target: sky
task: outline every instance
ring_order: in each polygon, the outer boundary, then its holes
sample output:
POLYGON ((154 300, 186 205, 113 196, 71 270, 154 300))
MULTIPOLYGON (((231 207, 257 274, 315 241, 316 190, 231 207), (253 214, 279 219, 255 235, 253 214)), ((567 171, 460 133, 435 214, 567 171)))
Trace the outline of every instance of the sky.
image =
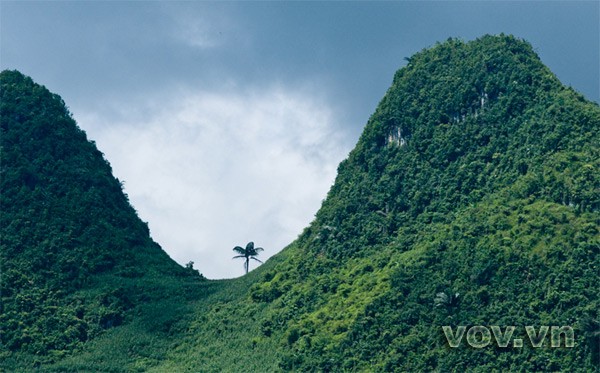
POLYGON ((470 41, 485 34, 508 33, 527 40, 559 79, 594 101, 600 102, 600 1, 526 1, 266 2, 91 1, 19 2, 0 1, 0 69, 17 69, 63 98, 77 122, 107 158, 142 220, 148 222, 152 236, 178 264, 194 263, 194 267, 210 279, 238 277, 244 273, 242 261, 234 261, 232 247, 252 241, 265 250, 259 257, 264 261, 291 243, 312 221, 335 178, 337 166, 355 145, 362 129, 390 85, 395 71, 405 65, 404 58, 453 36, 470 41))

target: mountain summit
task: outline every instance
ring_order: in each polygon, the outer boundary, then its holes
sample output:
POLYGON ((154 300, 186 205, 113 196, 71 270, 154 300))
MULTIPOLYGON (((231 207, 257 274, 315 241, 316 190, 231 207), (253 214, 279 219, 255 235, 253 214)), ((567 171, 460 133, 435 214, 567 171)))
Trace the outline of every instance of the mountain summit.
POLYGON ((565 88, 536 55, 529 44, 513 36, 486 36, 468 43, 453 38, 414 55, 394 76, 393 84, 368 122, 356 147, 339 167, 337 179, 314 222, 291 247, 293 258, 273 269, 251 292, 253 299, 272 304, 271 325, 283 325, 289 346, 280 363, 287 369, 337 371, 343 370, 426 371, 471 367, 487 371, 502 365, 503 369, 586 371, 598 363, 598 259, 598 212, 600 206, 599 157, 600 108, 569 88, 565 88), (548 348, 537 348, 528 343, 522 348, 471 348, 465 341, 460 348, 450 348, 442 330, 442 326, 515 326, 515 337, 528 341, 525 326, 565 326, 573 328, 578 344, 573 348, 548 348))
MULTIPOLYGON (((236 280, 191 282, 187 276, 166 276, 180 271, 148 237, 146 230, 124 198, 105 161, 89 143, 78 142, 87 149, 52 180, 82 180, 45 192, 53 198, 72 196, 72 204, 59 225, 45 209, 47 198, 39 195, 49 183, 46 164, 61 164, 63 146, 31 154, 22 147, 46 135, 47 127, 23 126, 32 110, 44 119, 49 111, 21 98, 40 88, 30 83, 22 93, 13 92, 12 79, 30 81, 15 72, 2 73, 2 130, 7 131, 19 123, 27 135, 2 136, 2 147, 15 146, 10 157, 3 156, 3 202, 29 201, 25 208, 8 207, 27 218, 1 220, 11 242, 1 253, 13 268, 24 268, 39 284, 51 277, 59 290, 74 295, 86 282, 71 290, 63 268, 102 273, 105 279, 123 278, 146 265, 169 278, 162 297, 129 299, 119 326, 107 325, 90 343, 80 338, 76 345, 44 345, 56 354, 43 362, 49 370, 246 371, 442 371, 459 370, 592 371, 598 364, 598 259, 600 107, 561 83, 541 61, 528 43, 511 36, 486 36, 467 43, 453 38, 413 55, 395 75, 392 85, 369 120, 356 147, 339 166, 337 179, 311 225, 287 248, 247 275, 236 280), (94 244, 81 264, 66 260, 70 240, 92 241, 94 232, 115 231, 123 224, 132 224, 134 233, 109 244, 94 244), (98 206, 96 197, 130 217, 115 225, 119 216, 108 215, 72 232, 68 241, 60 227, 86 217, 98 206), (29 264, 29 257, 43 257, 49 246, 59 253, 49 270, 38 275, 39 265, 29 264), (194 292, 184 300, 170 293, 186 280, 194 292), (33 235, 32 227, 43 216, 48 216, 44 235, 33 235), (107 180, 99 196, 88 191, 100 180, 107 180), (96 164, 85 160, 86 154, 95 154, 96 164), (5 183, 5 166, 14 175, 5 183), (39 159, 53 153, 55 163, 39 159), (555 348, 556 336, 563 346, 555 348)), ((26 367, 34 350, 21 335, 30 312, 40 312, 34 303, 23 309, 22 297, 37 294, 27 278, 21 279, 15 270, 2 297, 12 312, 5 315, 12 359, 7 367, 26 367)), ((58 118, 73 127, 72 120, 63 112, 58 118)), ((63 127, 56 125, 57 141, 63 127)))
POLYGON ((35 355, 70 349, 92 338, 103 330, 120 324, 124 321, 125 313, 141 295, 128 287, 159 277, 181 277, 188 273, 168 257, 160 247, 150 239, 147 225, 140 220, 123 192, 121 183, 112 176, 111 167, 74 121, 61 98, 16 71, 4 71, 0 74, 1 90, 0 114, 1 122, 1 177, 0 224, 2 231, 0 258, 1 282, 1 347, 8 351, 24 351, 35 355))

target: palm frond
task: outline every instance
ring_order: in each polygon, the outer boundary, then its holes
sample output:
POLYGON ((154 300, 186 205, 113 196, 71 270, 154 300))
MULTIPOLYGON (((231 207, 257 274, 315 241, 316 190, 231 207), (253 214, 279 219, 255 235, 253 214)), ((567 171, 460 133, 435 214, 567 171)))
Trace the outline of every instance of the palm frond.
POLYGON ((239 246, 237 246, 233 248, 233 252, 234 251, 243 255, 245 254, 245 250, 241 247, 239 246))

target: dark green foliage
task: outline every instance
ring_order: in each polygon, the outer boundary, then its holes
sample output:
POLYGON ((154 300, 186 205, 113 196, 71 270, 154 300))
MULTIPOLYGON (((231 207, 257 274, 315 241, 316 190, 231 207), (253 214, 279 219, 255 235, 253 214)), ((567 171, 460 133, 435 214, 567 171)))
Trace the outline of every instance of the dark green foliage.
POLYGON ((511 36, 487 37, 468 43, 453 39, 411 57, 407 66, 396 73, 393 84, 368 123, 359 143, 339 168, 338 177, 316 219, 296 243, 297 259, 281 265, 276 275, 253 287, 252 300, 271 303, 271 325, 284 324, 281 334, 269 327, 269 335, 281 335, 282 343, 290 346, 280 365, 283 369, 335 371, 351 370, 414 371, 509 368, 531 370, 591 370, 597 359, 597 339, 590 326, 598 308, 598 241, 600 109, 561 84, 541 62, 528 44, 511 36), (518 325, 563 325, 574 326, 579 344, 574 349, 473 349, 469 348, 449 349, 443 336, 441 325, 518 325))
MULTIPOLYGON (((152 256, 154 268, 172 272, 158 254, 129 257, 132 246, 136 253, 156 246, 142 239, 142 225, 137 240, 117 235, 119 242, 94 243, 95 254, 84 251, 73 258, 88 257, 94 266, 65 262, 61 247, 79 247, 71 242, 92 242, 114 228, 108 216, 76 230, 59 231, 60 223, 46 223, 48 233, 41 240, 32 217, 43 216, 42 196, 27 205, 36 210, 35 215, 19 210, 21 220, 1 220, 10 242, 31 242, 36 245, 28 255, 19 254, 28 246, 13 244, 2 252, 16 269, 8 275, 10 286, 2 299, 20 314, 4 314, 12 341, 22 341, 12 349, 30 349, 29 340, 22 340, 23 320, 33 320, 29 313, 50 312, 52 299, 66 299, 64 317, 44 317, 76 341, 117 323, 75 353, 44 367, 49 370, 250 371, 542 371, 593 371, 598 365, 598 289, 600 180, 600 108, 560 83, 542 63, 529 45, 513 36, 486 36, 468 43, 452 39, 416 54, 395 75, 393 84, 370 119, 355 149, 339 167, 337 179, 313 222, 293 244, 247 275, 235 280, 184 285, 192 266, 179 277, 169 278, 144 301, 125 288, 150 289, 155 277, 142 276, 138 266, 119 263, 142 263, 152 256), (517 326, 514 337, 525 340, 523 348, 489 346, 478 350, 464 343, 457 348, 449 348, 441 326, 517 326), (523 329, 527 326, 573 326, 575 333, 575 348, 532 348, 523 329), (58 254, 46 273, 39 265, 45 251, 58 254), (95 283, 90 271, 114 280, 85 292, 95 283), (73 268, 72 281, 63 279, 57 265, 73 268)), ((10 191, 30 199, 49 182, 35 164, 46 152, 10 168, 10 191)), ((135 215, 122 195, 112 196, 105 187, 99 197, 135 215)), ((64 196, 72 195, 80 204, 91 184, 65 187, 64 196)), ((31 366, 27 357, 6 355, 9 367, 31 366)), ((72 226, 81 211, 75 210, 68 220, 72 226)), ((134 229, 140 221, 121 218, 134 229)), ((40 349, 66 341, 47 341, 40 349)), ((92 170, 109 167, 101 160, 92 170)))
POLYGON ((61 98, 16 71, 5 71, 0 74, 1 90, 0 110, 1 126, 1 174, 0 225, 2 232, 0 256, 1 292, 0 338, 2 353, 18 351, 43 356, 57 356, 89 340, 104 330, 124 323, 130 310, 147 294, 138 293, 142 279, 157 276, 183 276, 186 272, 174 262, 150 239, 147 225, 139 219, 122 191, 121 183, 113 177, 109 165, 95 146, 77 126, 61 98), (119 278, 128 279, 116 288, 119 278))
POLYGON ((203 279, 204 279, 204 277, 199 271, 199 270, 194 268, 194 263, 192 260, 185 265, 185 269, 189 276, 196 277, 198 276, 203 279))

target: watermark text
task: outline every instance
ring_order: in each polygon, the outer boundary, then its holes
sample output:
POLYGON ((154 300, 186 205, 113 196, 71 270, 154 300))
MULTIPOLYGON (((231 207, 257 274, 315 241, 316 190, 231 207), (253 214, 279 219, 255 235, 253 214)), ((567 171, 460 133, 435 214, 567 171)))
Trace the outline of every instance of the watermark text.
MULTIPOLYGON (((498 347, 506 348, 509 347, 523 347, 524 342, 522 338, 512 338, 516 327, 514 326, 507 326, 503 329, 499 326, 490 326, 488 327, 479 325, 470 327, 467 331, 467 326, 458 326, 454 328, 450 326, 441 326, 450 347, 455 348, 460 345, 466 332, 466 340, 469 345, 474 348, 484 348, 490 345, 494 340, 498 347)), ((537 348, 543 347, 550 330, 550 342, 549 346, 553 348, 564 347, 573 348, 575 343, 574 331, 572 327, 568 326, 541 326, 537 328, 533 326, 525 326, 524 328, 527 336, 532 347, 537 348)))

